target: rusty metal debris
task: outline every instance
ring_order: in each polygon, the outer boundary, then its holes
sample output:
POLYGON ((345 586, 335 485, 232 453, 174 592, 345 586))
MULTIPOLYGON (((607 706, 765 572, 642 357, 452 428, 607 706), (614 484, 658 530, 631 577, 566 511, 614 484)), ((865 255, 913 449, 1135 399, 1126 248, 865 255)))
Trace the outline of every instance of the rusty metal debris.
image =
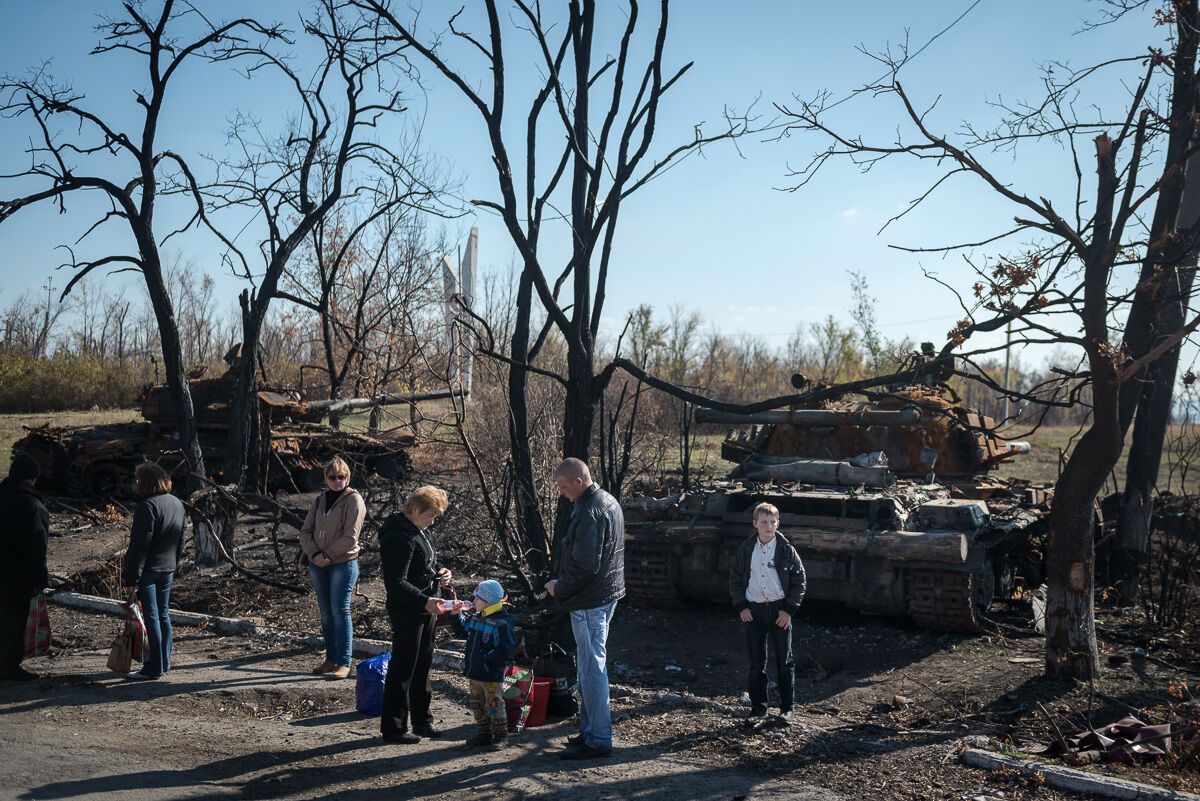
MULTIPOLYGON (((263 431, 259 450, 265 467, 264 490, 307 491, 322 487, 322 465, 336 454, 348 460, 356 472, 396 479, 409 470, 410 462, 407 451, 415 443, 415 433, 409 425, 362 434, 337 430, 325 421, 331 411, 342 412, 445 396, 446 392, 383 396, 379 398, 305 402, 298 391, 262 385, 256 390, 263 431)), ((181 472, 185 466, 179 446, 179 427, 166 385, 147 386, 141 397, 140 410, 143 421, 116 425, 27 428, 29 433, 13 445, 13 453, 30 453, 41 464, 44 484, 51 490, 74 496, 106 499, 128 495, 134 467, 146 459, 157 461, 169 470, 181 472)), ((201 446, 212 480, 219 481, 227 447, 230 411, 236 386, 240 348, 234 348, 226 358, 230 368, 220 376, 207 378, 200 369, 189 380, 201 446)))
POLYGON ((1034 749, 1024 748, 1028 751, 1062 757, 1071 764, 1088 764, 1098 762, 1132 763, 1160 757, 1184 749, 1193 748, 1200 744, 1200 722, 1183 720, 1159 724, 1148 724, 1131 715, 1109 725, 1076 734, 1034 749))

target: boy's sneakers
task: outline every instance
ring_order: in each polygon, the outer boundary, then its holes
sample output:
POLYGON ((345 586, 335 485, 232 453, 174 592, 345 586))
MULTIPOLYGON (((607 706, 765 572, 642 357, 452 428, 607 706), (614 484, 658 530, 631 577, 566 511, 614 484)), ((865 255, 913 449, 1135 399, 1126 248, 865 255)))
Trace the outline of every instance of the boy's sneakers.
POLYGON ((421 738, 410 731, 403 731, 399 732, 388 733, 382 735, 382 740, 389 743, 410 744, 416 744, 420 742, 421 738))
POLYGON ((754 705, 751 709, 749 716, 751 718, 762 718, 766 716, 767 712, 767 707, 764 705, 754 705))
POLYGON ((490 751, 498 751, 504 749, 508 744, 507 736, 499 737, 500 738, 493 737, 487 747, 490 751))
POLYGON ((582 733, 569 736, 565 739, 568 747, 579 747, 585 743, 585 739, 582 733))

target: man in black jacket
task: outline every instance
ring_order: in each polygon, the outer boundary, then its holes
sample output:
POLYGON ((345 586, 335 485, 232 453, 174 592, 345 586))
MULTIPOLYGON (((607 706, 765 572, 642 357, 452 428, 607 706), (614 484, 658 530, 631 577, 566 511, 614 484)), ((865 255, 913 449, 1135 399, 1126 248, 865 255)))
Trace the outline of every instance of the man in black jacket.
POLYGON ((779 510, 769 503, 760 503, 753 510, 753 521, 757 534, 744 541, 735 554, 729 577, 729 590, 733 604, 746 627, 749 658, 749 692, 753 717, 762 717, 767 711, 767 642, 768 638, 775 655, 780 711, 785 719, 790 718, 794 701, 794 667, 791 620, 800 607, 806 588, 806 576, 799 555, 791 544, 778 533, 779 510))
POLYGON ((38 462, 27 454, 19 454, 13 460, 7 478, 0 482, 0 544, 6 556, 0 560, 0 680, 25 681, 37 678, 37 674, 20 667, 24 656, 24 633, 32 597, 41 592, 49 583, 47 556, 49 529, 48 512, 34 486, 40 471, 38 462))
POLYGON ((559 493, 574 504, 567 530, 557 545, 553 567, 556 578, 544 585, 561 610, 569 611, 576 648, 580 702, 580 734, 568 739, 569 748, 558 755, 564 759, 587 759, 608 756, 613 751, 608 677, 606 667, 606 640, 617 602, 624 596, 624 522, 621 508, 616 499, 593 483, 588 466, 579 459, 567 458, 555 469, 554 480, 559 493))

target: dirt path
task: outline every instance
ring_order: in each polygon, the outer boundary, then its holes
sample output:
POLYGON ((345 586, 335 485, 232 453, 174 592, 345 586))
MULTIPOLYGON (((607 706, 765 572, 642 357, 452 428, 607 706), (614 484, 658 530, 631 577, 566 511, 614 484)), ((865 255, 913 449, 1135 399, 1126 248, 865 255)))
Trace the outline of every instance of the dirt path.
MULTIPOLYGON (((175 668, 165 681, 130 683, 102 669, 106 650, 86 642, 52 659, 29 660, 29 667, 51 675, 40 681, 0 686, 0 771, 7 777, 0 792, 3 799, 218 799, 233 797, 296 799, 460 798, 807 799, 836 799, 841 796, 794 779, 775 779, 750 771, 664 755, 663 749, 645 745, 620 748, 613 758, 576 768, 552 756, 571 729, 567 723, 528 730, 508 752, 479 754, 458 745, 470 734, 460 678, 435 672, 435 712, 447 736, 412 746, 383 745, 377 735, 377 720, 353 712, 353 682, 330 682, 304 674, 314 655, 256 642, 180 629, 175 668)), ((56 619, 70 629, 82 626, 108 633, 113 621, 55 609, 56 619)))

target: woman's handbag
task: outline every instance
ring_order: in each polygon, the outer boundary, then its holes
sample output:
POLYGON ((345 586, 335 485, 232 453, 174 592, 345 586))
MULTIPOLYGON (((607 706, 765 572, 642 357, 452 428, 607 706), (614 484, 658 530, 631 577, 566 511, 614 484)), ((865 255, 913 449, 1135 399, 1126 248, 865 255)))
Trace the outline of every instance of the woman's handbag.
POLYGON ((47 605, 45 596, 39 593, 31 598, 24 636, 24 658, 43 656, 49 654, 51 631, 47 605))

